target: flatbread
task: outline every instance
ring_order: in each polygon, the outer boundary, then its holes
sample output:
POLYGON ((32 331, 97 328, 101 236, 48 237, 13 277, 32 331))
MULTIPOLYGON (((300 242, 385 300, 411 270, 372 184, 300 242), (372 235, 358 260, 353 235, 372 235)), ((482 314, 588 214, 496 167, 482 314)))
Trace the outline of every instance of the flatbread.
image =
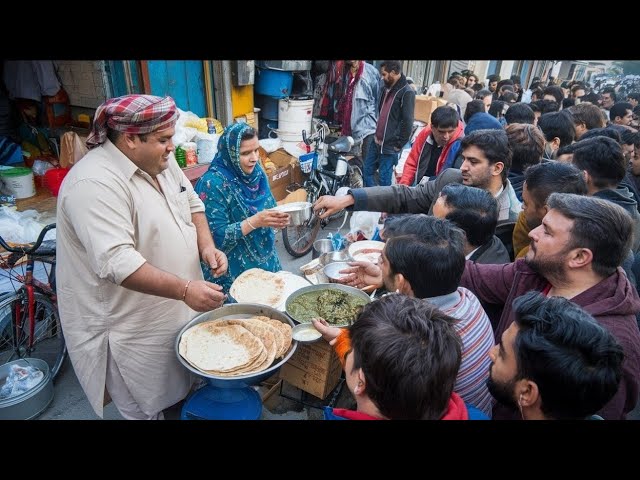
POLYGON ((237 277, 231 286, 229 293, 238 303, 256 303, 269 306, 275 308, 283 302, 284 298, 284 293, 285 283, 284 279, 270 272, 257 268, 252 268, 244 272, 237 277))
POLYGON ((277 354, 276 358, 280 358, 286 354, 290 347, 292 342, 292 329, 290 325, 280 321, 264 316, 256 316, 255 319, 262 321, 272 326, 280 331, 283 336, 284 342, 281 350, 277 354))
POLYGON ((259 365, 255 368, 250 369, 251 372, 256 372, 268 368, 273 362, 282 345, 284 340, 281 333, 266 323, 251 319, 229 319, 218 322, 227 325, 240 325, 259 338, 262 342, 267 353, 267 357, 263 362, 263 364, 259 365))
POLYGON ((206 322, 196 325, 183 334, 178 351, 184 352, 184 358, 191 364, 200 370, 209 371, 213 370, 221 372, 230 371, 251 363, 265 347, 258 338, 246 329, 238 325, 216 326, 216 322, 206 322))

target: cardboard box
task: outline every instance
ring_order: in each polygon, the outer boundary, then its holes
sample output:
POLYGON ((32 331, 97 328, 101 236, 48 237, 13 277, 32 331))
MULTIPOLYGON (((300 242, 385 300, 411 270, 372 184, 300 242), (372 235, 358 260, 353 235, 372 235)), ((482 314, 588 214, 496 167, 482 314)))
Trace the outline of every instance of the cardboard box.
POLYGON ((416 95, 415 100, 414 119, 429 124, 430 120, 431 114, 437 107, 445 105, 447 103, 444 99, 436 97, 424 95, 416 95))
POLYGON ((332 346, 323 340, 310 344, 299 344, 295 353, 280 370, 280 378, 308 393, 317 397, 323 399, 336 387, 340 380, 342 373, 342 368, 339 360, 332 346))
POLYGON ((267 175, 271 191, 276 201, 284 199, 288 195, 287 188, 291 183, 302 183, 302 174, 297 157, 291 155, 283 149, 279 149, 269 154, 269 158, 278 168, 267 175))

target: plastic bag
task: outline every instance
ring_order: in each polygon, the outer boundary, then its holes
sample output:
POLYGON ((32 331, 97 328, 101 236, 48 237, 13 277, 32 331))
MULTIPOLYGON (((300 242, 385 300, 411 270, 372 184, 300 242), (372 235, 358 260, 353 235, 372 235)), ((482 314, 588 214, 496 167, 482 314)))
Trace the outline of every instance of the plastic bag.
POLYGON ((346 247, 346 239, 339 234, 341 233, 334 233, 336 234, 328 233, 327 238, 331 240, 333 247, 334 251, 339 251, 346 247))
POLYGON ((60 166, 63 168, 69 168, 85 156, 88 151, 84 139, 74 132, 66 132, 61 136, 60 155, 60 166))
POLYGON ((198 163, 211 163, 217 152, 217 148, 220 135, 205 133, 198 131, 195 136, 194 140, 197 144, 198 156, 198 163))
POLYGON ((280 138, 268 138, 259 140, 259 144, 267 153, 271 153, 277 150, 282 147, 282 142, 280 138))
MULTIPOLYGON (((18 212, 15 207, 0 206, 0 231, 5 241, 20 244, 35 242, 45 225, 51 222, 44 222, 41 214, 34 210, 27 210, 22 212, 18 212)), ((56 238, 56 230, 54 229, 46 233, 45 240, 52 240, 56 238)))
POLYGON ((10 368, 10 372, 6 379, 5 383, 0 390, 0 399, 4 399, 14 397, 26 392, 37 386, 44 378, 44 373, 40 370, 30 365, 24 366, 13 364, 10 368))
POLYGON ((354 241, 361 240, 360 235, 361 234, 367 239, 372 239, 377 229, 381 213, 379 212, 355 211, 352 215, 350 221, 350 235, 357 240, 352 240, 354 241))

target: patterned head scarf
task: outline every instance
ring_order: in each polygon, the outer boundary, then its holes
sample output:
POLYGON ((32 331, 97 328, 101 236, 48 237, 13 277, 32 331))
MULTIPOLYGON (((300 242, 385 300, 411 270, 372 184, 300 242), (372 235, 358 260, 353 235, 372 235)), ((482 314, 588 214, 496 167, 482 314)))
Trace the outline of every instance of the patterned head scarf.
POLYGON ((86 142, 87 147, 91 149, 105 142, 107 135, 107 127, 123 133, 143 134, 172 127, 177 122, 178 114, 174 100, 168 96, 164 98, 150 95, 127 95, 110 99, 100 105, 96 111, 91 132, 86 142))
POLYGON ((240 152, 243 134, 252 127, 245 123, 234 123, 227 127, 219 140, 217 153, 210 168, 217 170, 238 189, 251 213, 252 214, 263 209, 264 203, 271 194, 266 175, 258 163, 251 174, 244 173, 240 165, 240 152))

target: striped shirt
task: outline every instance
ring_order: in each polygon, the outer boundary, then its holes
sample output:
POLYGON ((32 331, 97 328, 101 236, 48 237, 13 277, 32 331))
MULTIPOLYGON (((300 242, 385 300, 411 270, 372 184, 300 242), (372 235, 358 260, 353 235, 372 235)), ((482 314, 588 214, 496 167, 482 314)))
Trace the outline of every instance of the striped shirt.
POLYGON ((426 299, 439 308, 446 314, 458 320, 454 326, 462 341, 462 358, 454 389, 466 403, 471 404, 491 417, 493 400, 488 390, 486 383, 489 377, 489 372, 491 361, 488 354, 494 343, 494 334, 489 320, 479 301, 473 293, 465 288, 459 287, 456 292, 444 296, 426 299), (453 295, 454 302, 450 301, 453 295))

